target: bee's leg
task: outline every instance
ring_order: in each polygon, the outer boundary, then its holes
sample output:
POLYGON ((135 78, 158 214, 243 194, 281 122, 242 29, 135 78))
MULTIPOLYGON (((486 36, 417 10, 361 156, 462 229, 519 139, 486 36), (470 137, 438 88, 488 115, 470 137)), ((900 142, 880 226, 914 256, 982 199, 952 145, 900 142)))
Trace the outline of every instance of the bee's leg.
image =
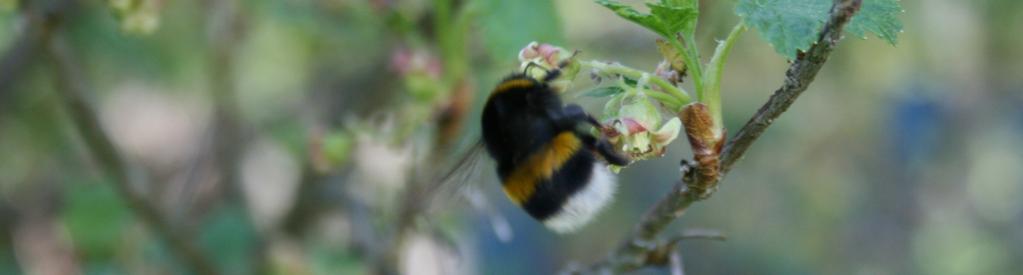
POLYGON ((609 163, 614 165, 623 166, 629 164, 631 160, 627 157, 617 153, 609 142, 604 139, 599 139, 591 135, 578 133, 577 135, 583 143, 590 149, 594 150, 599 154, 609 163))
POLYGON ((558 127, 563 130, 573 130, 580 123, 587 123, 599 129, 602 126, 597 120, 587 113, 585 111, 582 107, 576 104, 569 104, 563 107, 547 111, 550 117, 558 127))
POLYGON ((622 166, 628 164, 631 160, 627 157, 619 154, 614 150, 612 145, 605 140, 593 136, 587 133, 581 133, 576 130, 578 123, 588 123, 599 129, 603 127, 597 120, 583 110, 580 105, 570 104, 556 110, 549 110, 548 114, 560 130, 566 130, 576 132, 576 134, 588 148, 594 150, 604 158, 608 163, 622 166))

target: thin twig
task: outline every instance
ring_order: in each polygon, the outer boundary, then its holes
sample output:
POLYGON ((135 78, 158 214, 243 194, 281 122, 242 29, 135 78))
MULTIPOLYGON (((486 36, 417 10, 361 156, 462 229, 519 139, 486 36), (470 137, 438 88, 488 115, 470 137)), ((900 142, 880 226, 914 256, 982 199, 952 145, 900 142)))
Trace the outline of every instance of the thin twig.
POLYGON ((14 84, 34 63, 42 49, 52 35, 53 31, 59 24, 59 20, 74 2, 70 0, 62 1, 22 1, 24 21, 19 35, 0 58, 0 102, 7 102, 7 98, 13 89, 14 84))
POLYGON ((716 230, 702 229, 689 229, 684 231, 672 239, 683 240, 697 239, 714 240, 723 241, 727 240, 727 236, 720 232, 716 230))
POLYGON ((47 49, 52 60, 56 81, 58 96, 79 134, 103 170, 105 174, 112 178, 112 182, 116 190, 136 216, 158 236, 163 238, 169 251, 196 274, 217 274, 216 270, 199 248, 177 231, 154 205, 144 196, 134 190, 134 186, 141 185, 144 177, 132 177, 129 166, 123 159, 98 120, 96 111, 87 99, 89 90, 66 43, 58 35, 51 39, 47 49))
POLYGON ((861 0, 844 0, 836 3, 832 9, 831 18, 824 27, 816 43, 807 52, 800 55, 787 70, 785 82, 741 129, 736 134, 732 140, 724 149, 721 158, 721 174, 727 173, 738 160, 742 158, 745 152, 781 114, 785 112, 808 87, 827 60, 830 54, 842 36, 842 28, 860 8, 861 0))
POLYGON ((212 153, 215 167, 219 170, 221 182, 229 191, 227 196, 242 212, 241 216, 246 226, 254 230, 253 248, 249 252, 249 260, 254 274, 269 274, 271 265, 268 247, 270 244, 263 231, 256 227, 254 214, 239 175, 238 167, 245 142, 242 119, 235 82, 236 66, 236 50, 244 38, 247 18, 239 1, 223 1, 203 2, 207 5, 206 24, 209 38, 209 81, 211 97, 214 104, 212 153))
MULTIPOLYGON (((831 10, 829 19, 819 34, 818 40, 807 52, 800 54, 787 70, 785 82, 760 109, 736 134, 730 143, 726 145, 720 157, 720 172, 722 176, 727 173, 734 164, 777 117, 784 113, 799 95, 805 91, 827 59, 841 37, 843 27, 860 8, 861 0, 837 0, 831 10)), ((603 260, 591 266, 588 272, 601 274, 610 273, 620 273, 658 264, 653 256, 662 253, 663 244, 656 238, 669 224, 681 216, 692 203, 707 198, 691 191, 686 185, 715 186, 721 177, 716 177, 715 182, 709 183, 694 183, 679 181, 668 195, 663 198, 644 216, 632 233, 628 236, 620 247, 603 260)))
POLYGON ((684 266, 680 252, 675 251, 671 253, 670 259, 671 275, 683 275, 685 274, 684 270, 684 266))

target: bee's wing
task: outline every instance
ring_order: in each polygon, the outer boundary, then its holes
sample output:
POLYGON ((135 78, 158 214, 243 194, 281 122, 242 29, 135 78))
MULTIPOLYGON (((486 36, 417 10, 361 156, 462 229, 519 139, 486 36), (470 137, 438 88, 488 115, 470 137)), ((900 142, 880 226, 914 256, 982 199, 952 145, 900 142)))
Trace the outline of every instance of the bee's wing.
POLYGON ((482 140, 476 140, 468 149, 448 171, 441 176, 437 182, 437 191, 440 192, 456 190, 467 183, 472 182, 479 178, 482 167, 481 162, 486 162, 486 158, 484 152, 484 146, 482 140))
POLYGON ((427 205, 427 212, 435 212, 440 209, 458 204, 453 203, 465 199, 462 193, 471 185, 475 185, 479 182, 484 181, 481 175, 487 161, 483 144, 481 140, 477 140, 468 148, 448 170, 439 177, 433 181, 430 191, 434 193, 427 205))
POLYGON ((491 166, 490 161, 486 156, 483 141, 479 140, 471 145, 446 173, 442 174, 434 187, 435 194, 428 205, 427 213, 434 213, 442 209, 456 207, 468 203, 477 214, 485 216, 490 223, 495 234, 501 241, 510 241, 512 234, 511 228, 507 220, 492 206, 481 188, 487 188, 485 183, 494 180, 484 177, 483 171, 491 166))

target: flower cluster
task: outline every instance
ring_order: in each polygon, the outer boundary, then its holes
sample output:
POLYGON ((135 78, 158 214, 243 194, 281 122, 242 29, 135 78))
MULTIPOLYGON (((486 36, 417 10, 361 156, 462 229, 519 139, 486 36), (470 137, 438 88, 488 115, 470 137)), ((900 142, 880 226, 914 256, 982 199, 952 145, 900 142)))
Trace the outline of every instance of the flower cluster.
POLYGON ((518 58, 521 63, 520 67, 525 73, 534 78, 539 79, 546 78, 547 74, 554 70, 560 70, 560 75, 549 83, 552 88, 558 92, 564 92, 568 90, 572 82, 580 70, 581 65, 576 58, 576 52, 567 50, 563 48, 548 44, 541 44, 537 42, 531 42, 519 52, 518 58))
MULTIPOLYGON (((577 60, 577 53, 554 45, 532 42, 521 50, 518 57, 526 74, 538 79, 545 78, 549 72, 555 69, 561 70, 561 74, 549 84, 561 93, 567 91, 570 84, 583 66, 590 67, 592 78, 598 82, 609 81, 585 94, 591 96, 608 98, 601 117, 604 125, 600 131, 618 150, 634 160, 640 160, 661 157, 665 152, 668 144, 677 138, 682 128, 682 123, 678 117, 672 115, 669 120, 662 117, 661 109, 665 106, 680 106, 680 102, 674 97, 670 97, 661 86, 669 84, 657 75, 635 70, 616 63, 577 60), (659 85, 647 85, 655 81, 659 85)), ((622 167, 611 167, 616 172, 622 167)))
POLYGON ((664 120, 658 107, 643 91, 635 88, 628 87, 634 91, 625 90, 626 95, 614 98, 606 103, 604 110, 605 122, 609 125, 603 131, 605 136, 609 138, 610 142, 634 160, 648 159, 662 156, 666 150, 666 146, 678 137, 681 129, 681 122, 678 117, 672 116, 669 120, 664 120))

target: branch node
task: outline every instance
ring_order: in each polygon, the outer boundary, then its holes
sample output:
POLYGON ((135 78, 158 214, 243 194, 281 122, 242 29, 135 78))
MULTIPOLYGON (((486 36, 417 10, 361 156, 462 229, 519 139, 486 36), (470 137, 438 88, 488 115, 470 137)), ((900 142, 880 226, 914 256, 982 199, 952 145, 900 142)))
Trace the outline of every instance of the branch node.
MULTIPOLYGON (((784 113, 800 94, 805 91, 827 59, 841 35, 843 27, 859 9, 862 0, 841 0, 834 4, 828 21, 820 32, 818 42, 792 62, 786 73, 785 82, 722 149, 723 139, 716 139, 725 135, 722 128, 719 135, 707 135, 706 129, 719 129, 713 127, 692 131, 688 128, 704 124, 709 125, 699 111, 699 107, 687 106, 679 116, 687 128, 687 134, 693 147, 695 166, 688 161, 683 160, 681 168, 683 182, 676 185, 672 192, 656 203, 647 214, 643 216, 633 232, 626 238, 621 247, 589 268, 588 273, 602 274, 612 272, 621 273, 664 262, 670 253, 660 250, 642 249, 636 241, 653 240, 689 207, 694 202, 704 199, 712 193, 718 182, 744 154, 747 148, 770 126, 774 119, 784 113), (659 255, 651 254, 655 251, 662 251, 659 255), (682 116, 695 115, 687 119, 682 116), (687 111, 697 111, 687 115, 687 111)), ((725 239, 723 235, 710 239, 725 239)))

